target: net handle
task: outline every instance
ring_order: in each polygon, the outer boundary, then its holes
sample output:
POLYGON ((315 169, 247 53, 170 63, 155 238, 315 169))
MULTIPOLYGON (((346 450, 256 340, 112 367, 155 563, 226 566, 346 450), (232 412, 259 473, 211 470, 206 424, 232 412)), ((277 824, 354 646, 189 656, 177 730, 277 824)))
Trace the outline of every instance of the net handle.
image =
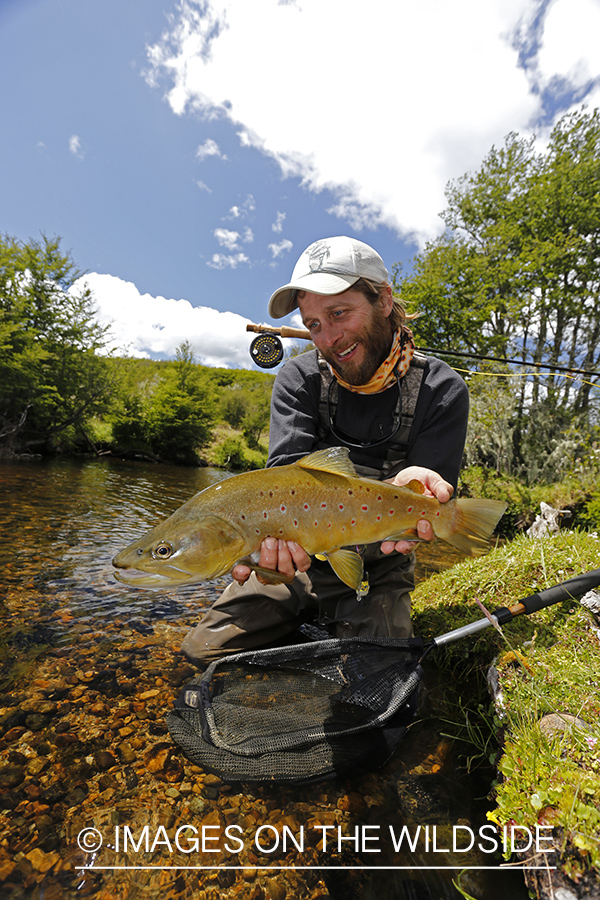
POLYGON ((508 622, 520 615, 527 615, 568 599, 578 599, 594 588, 600 586, 600 568, 580 575, 554 586, 523 598, 510 608, 503 607, 498 609, 490 616, 476 621, 434 638, 432 645, 437 647, 445 645, 490 627, 508 622))

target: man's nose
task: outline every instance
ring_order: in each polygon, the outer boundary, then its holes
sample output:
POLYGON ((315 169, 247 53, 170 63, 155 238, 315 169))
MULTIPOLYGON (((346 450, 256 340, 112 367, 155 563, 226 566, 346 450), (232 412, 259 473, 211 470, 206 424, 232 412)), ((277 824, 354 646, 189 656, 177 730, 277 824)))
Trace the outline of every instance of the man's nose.
POLYGON ((337 324, 324 323, 321 328, 321 337, 323 344, 326 348, 332 348, 339 340, 343 330, 337 324))

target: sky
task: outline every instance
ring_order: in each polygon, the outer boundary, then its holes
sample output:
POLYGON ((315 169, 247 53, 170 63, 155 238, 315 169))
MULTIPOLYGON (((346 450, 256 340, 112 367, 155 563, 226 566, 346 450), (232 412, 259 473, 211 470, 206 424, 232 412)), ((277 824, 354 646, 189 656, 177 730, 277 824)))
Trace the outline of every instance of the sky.
POLYGON ((600 0, 339 0, 0 0, 0 232, 24 241, 59 236, 93 294, 100 320, 111 325, 111 346, 132 356, 171 359, 182 341, 189 340, 197 361, 206 365, 252 368, 246 323, 299 324, 293 317, 275 323, 267 317, 267 300, 273 291, 288 281, 297 258, 313 240, 343 233, 374 245, 390 270, 397 262, 409 273, 414 255, 443 231, 444 188, 451 180, 478 169, 487 153, 511 132, 544 141, 554 123, 570 109, 600 106, 600 0))

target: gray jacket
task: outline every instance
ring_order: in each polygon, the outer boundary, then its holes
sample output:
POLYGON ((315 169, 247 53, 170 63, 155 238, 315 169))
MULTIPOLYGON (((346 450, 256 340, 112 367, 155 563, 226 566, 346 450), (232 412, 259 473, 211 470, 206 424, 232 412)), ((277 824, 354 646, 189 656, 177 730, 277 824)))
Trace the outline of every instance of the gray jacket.
MULTIPOLYGON (((392 432, 399 391, 395 385, 378 394, 362 395, 339 388, 334 423, 338 438, 322 425, 322 377, 316 351, 309 351, 287 361, 277 375, 272 393, 269 459, 268 466, 287 464, 319 448, 340 445, 339 434, 348 436, 354 444, 377 439, 392 432)), ((389 445, 358 449, 350 448, 350 457, 363 473, 386 478, 408 465, 419 465, 436 471, 456 488, 465 441, 469 407, 468 390, 462 378, 445 363, 434 357, 426 357, 410 433, 405 447, 397 452, 397 463, 391 473, 384 469, 389 445)))

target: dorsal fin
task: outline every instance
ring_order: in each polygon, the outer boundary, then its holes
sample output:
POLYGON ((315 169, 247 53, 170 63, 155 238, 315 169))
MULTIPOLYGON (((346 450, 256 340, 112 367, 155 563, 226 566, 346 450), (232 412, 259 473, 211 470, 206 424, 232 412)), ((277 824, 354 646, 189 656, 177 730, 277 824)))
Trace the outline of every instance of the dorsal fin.
POLYGON ((356 477, 357 474, 353 464, 350 459, 348 449, 344 447, 333 447, 316 451, 295 462, 294 465, 307 469, 316 470, 347 477, 356 477))

